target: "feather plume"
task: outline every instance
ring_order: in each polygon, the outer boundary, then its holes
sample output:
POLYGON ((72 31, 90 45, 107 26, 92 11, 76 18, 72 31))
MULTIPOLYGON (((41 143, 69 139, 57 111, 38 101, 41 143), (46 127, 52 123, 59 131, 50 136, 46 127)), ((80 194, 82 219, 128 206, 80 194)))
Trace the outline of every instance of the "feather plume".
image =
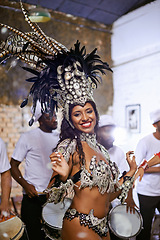
POLYGON ((2 63, 10 58, 15 57, 28 64, 32 68, 26 67, 22 68, 35 76, 25 80, 33 83, 33 84, 28 95, 21 104, 21 108, 27 105, 29 96, 32 96, 33 102, 33 115, 28 125, 32 125, 34 121, 34 116, 37 100, 41 101, 41 107, 43 112, 48 112, 52 117, 55 107, 62 106, 67 112, 68 107, 66 104, 79 101, 84 102, 88 99, 92 99, 92 91, 97 84, 101 82, 101 75, 106 73, 106 71, 112 71, 107 63, 102 61, 97 53, 96 47, 90 54, 86 54, 86 49, 84 45, 81 49, 80 47, 80 43, 77 39, 73 49, 68 50, 66 47, 59 43, 54 39, 49 37, 42 31, 38 25, 30 21, 27 11, 24 8, 21 1, 20 2, 22 11, 26 20, 33 31, 25 33, 8 25, 0 23, 0 27, 5 27, 15 34, 11 35, 4 41, 0 45, 0 62, 2 63), (70 85, 73 91, 68 90, 67 85, 70 85), (73 81, 77 84, 75 88, 73 82, 73 81), (60 73, 57 71, 61 67, 60 73))

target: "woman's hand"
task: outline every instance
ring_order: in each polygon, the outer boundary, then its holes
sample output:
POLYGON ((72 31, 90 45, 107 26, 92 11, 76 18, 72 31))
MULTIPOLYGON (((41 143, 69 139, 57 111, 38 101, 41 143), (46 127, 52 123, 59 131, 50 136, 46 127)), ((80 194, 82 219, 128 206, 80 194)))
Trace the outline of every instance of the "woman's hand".
POLYGON ((136 173, 135 176, 135 181, 139 176, 139 181, 141 181, 144 174, 144 169, 140 167, 136 173))
POLYGON ((139 209, 138 208, 137 205, 136 205, 134 200, 133 197, 132 193, 133 189, 131 188, 128 193, 128 195, 125 201, 127 205, 126 207, 127 213, 129 210, 131 214, 132 212, 135 213, 135 208, 139 209))
POLYGON ((130 169, 130 171, 135 172, 137 169, 137 165, 135 159, 135 158, 134 154, 132 158, 129 156, 135 152, 131 151, 128 151, 126 154, 126 159, 129 165, 130 169))
POLYGON ((63 153, 57 152, 55 152, 51 154, 50 157, 52 164, 52 169, 57 173, 60 175, 60 180, 65 181, 66 181, 67 177, 68 179, 69 171, 69 166, 65 159, 64 158, 62 154, 63 153))

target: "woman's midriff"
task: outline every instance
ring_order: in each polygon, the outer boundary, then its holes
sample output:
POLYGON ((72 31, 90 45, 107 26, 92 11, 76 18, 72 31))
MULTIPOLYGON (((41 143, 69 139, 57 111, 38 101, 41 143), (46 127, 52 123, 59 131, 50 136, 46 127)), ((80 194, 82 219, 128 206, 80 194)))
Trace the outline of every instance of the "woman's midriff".
POLYGON ((75 191, 75 195, 71 205, 71 206, 69 207, 74 208, 79 212, 87 214, 89 214, 90 210, 93 209, 94 209, 94 216, 99 217, 97 218, 102 218, 107 215, 109 208, 109 195, 108 193, 102 194, 98 191, 98 187, 94 187, 91 189, 88 188, 90 187, 87 187, 83 189, 78 189, 75 191))

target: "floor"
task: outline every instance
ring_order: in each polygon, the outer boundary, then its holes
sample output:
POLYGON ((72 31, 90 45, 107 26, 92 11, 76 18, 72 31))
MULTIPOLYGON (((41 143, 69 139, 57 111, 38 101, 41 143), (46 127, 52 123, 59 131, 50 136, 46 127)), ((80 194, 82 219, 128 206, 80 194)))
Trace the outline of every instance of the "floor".
POLYGON ((153 220, 152 234, 151 240, 160 240, 160 214, 156 214, 155 217, 154 222, 153 220))

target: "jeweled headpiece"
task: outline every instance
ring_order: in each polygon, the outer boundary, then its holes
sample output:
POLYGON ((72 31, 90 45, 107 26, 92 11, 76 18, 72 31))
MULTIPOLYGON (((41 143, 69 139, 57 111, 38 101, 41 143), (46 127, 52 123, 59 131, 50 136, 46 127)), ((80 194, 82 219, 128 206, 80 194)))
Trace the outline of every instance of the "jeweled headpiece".
MULTIPOLYGON (((20 1, 21 5, 22 11, 33 32, 24 33, 18 30, 4 24, 0 24, 0 26, 8 28, 10 31, 14 32, 14 35, 9 36, 6 41, 0 44, 0 58, 1 62, 12 57, 16 57, 31 66, 31 68, 22 67, 36 76, 26 80, 30 82, 34 82, 26 99, 22 102, 21 107, 24 107, 28 102, 28 97, 32 96, 33 100, 33 107, 35 111, 37 99, 41 102, 42 110, 44 112, 48 112, 52 115, 55 107, 62 107, 65 118, 69 121, 69 105, 72 104, 84 105, 88 101, 94 101, 93 96, 93 90, 97 87, 97 83, 101 81, 100 73, 105 75, 105 70, 111 70, 106 62, 103 62, 97 54, 95 48, 90 54, 86 54, 85 46, 80 49, 80 42, 77 41, 74 49, 69 50, 64 46, 53 39, 45 35, 38 25, 31 22, 26 11, 20 1)), ((29 125, 33 123, 34 110, 33 115, 29 125)))

